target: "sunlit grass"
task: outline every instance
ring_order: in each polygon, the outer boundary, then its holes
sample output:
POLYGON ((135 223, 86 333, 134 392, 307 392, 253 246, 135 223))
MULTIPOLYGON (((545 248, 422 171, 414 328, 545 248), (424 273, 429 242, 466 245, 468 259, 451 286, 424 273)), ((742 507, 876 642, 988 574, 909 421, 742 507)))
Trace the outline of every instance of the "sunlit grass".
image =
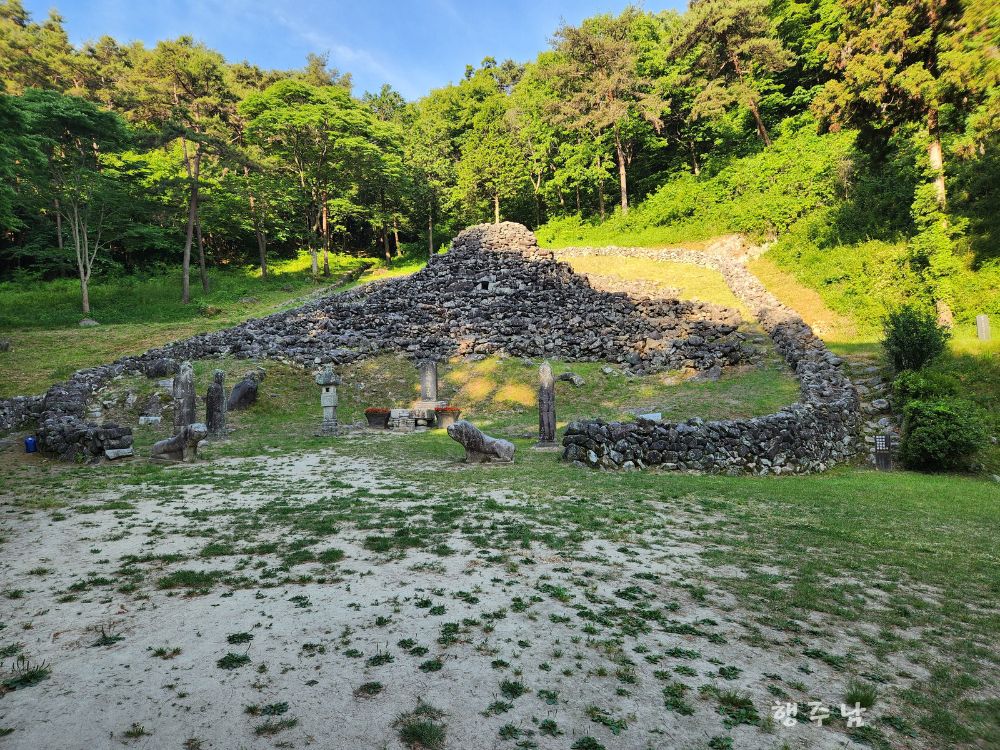
POLYGON ((851 319, 830 309, 817 292, 802 284, 790 273, 781 268, 765 255, 749 263, 749 268, 782 303, 796 311, 814 332, 829 343, 875 345, 877 341, 877 335, 873 332, 859 332, 858 327, 851 319))
POLYGON ((576 273, 614 276, 627 281, 650 281, 678 290, 676 295, 679 299, 704 301, 740 310, 745 317, 750 317, 750 311, 734 295, 719 272, 688 263, 661 261, 648 258, 625 257, 584 256, 562 258, 576 273))

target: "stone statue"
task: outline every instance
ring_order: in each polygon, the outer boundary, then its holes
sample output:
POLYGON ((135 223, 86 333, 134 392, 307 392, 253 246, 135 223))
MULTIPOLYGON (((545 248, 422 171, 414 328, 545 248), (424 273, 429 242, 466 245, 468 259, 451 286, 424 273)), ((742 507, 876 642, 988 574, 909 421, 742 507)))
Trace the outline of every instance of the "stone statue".
POLYGON ((188 360, 181 364, 178 372, 173 381, 174 429, 175 435, 183 427, 196 422, 196 398, 193 368, 188 360))
POLYGON ((486 435, 467 420, 460 420, 447 427, 448 436, 463 445, 466 451, 466 461, 471 463, 502 462, 509 463, 513 461, 515 450, 514 444, 506 440, 486 435))
POLYGON ((555 383, 552 371, 548 362, 543 362, 539 371, 538 407, 539 413, 539 446, 543 447, 555 445, 556 429, 555 390, 555 383))
POLYGON ((226 433, 226 418, 227 406, 224 385, 225 372, 217 368, 213 373, 213 383, 209 386, 206 397, 206 424, 210 435, 221 435, 226 433))
POLYGON ((172 437, 158 442, 153 445, 151 451, 151 459, 163 461, 177 461, 192 462, 197 459, 197 446, 208 435, 208 427, 203 423, 192 423, 181 428, 179 432, 172 437))

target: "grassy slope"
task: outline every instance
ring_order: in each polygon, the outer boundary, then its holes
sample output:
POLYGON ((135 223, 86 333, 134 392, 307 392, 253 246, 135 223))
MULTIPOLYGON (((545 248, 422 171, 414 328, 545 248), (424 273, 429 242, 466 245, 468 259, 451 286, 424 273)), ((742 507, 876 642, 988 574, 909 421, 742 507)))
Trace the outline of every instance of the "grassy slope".
MULTIPOLYGON (((123 355, 140 353, 150 348, 196 334, 231 326, 253 317, 260 317, 298 304, 310 295, 324 293, 337 286, 345 274, 362 266, 365 261, 349 256, 332 256, 330 280, 311 278, 306 254, 294 260, 273 265, 271 277, 263 281, 252 268, 211 273, 211 292, 205 296, 195 280, 192 304, 180 304, 178 278, 161 276, 139 281, 128 279, 93 283, 92 316, 103 324, 92 328, 79 328, 79 289, 66 280, 34 284, 26 288, 0 283, 0 336, 11 339, 12 351, 0 353, 0 397, 39 393, 81 368, 109 362, 123 355)), ((421 263, 402 259, 388 269, 376 267, 364 274, 362 281, 413 271, 421 263)))
POLYGON ((625 257, 612 259, 598 256, 570 257, 564 259, 577 273, 616 277, 626 280, 638 280, 651 281, 673 289, 676 296, 681 299, 691 299, 712 302, 739 310, 747 320, 752 320, 752 312, 735 297, 720 274, 714 271, 689 264, 658 261, 642 258, 625 257))

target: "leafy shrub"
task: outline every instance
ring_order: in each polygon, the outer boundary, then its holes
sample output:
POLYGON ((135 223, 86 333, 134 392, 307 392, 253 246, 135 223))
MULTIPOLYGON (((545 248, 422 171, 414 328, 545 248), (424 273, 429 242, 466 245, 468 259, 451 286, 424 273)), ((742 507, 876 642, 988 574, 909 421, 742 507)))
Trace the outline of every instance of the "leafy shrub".
POLYGON ((912 305, 905 305, 888 314, 883 322, 884 339, 883 346, 892 368, 897 372, 908 370, 919 370, 932 360, 944 352, 950 334, 948 330, 938 324, 934 314, 928 309, 912 305))
POLYGON ((927 401, 950 397, 957 396, 959 391, 959 383, 957 379, 948 374, 929 369, 918 371, 905 371, 900 373, 893 382, 892 387, 894 397, 898 404, 905 405, 912 401, 927 401))
POLYGON ((967 467, 986 440, 985 421, 981 410, 975 405, 960 399, 939 399, 930 401, 911 401, 905 406, 900 456, 905 465, 918 469, 951 469, 967 467))

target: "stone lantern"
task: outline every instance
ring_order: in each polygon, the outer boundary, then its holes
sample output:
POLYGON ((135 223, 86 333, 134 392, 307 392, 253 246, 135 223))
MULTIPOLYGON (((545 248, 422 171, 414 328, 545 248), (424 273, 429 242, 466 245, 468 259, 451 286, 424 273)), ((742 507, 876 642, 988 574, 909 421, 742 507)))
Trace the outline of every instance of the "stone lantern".
POLYGON ((323 415, 320 431, 320 435, 336 435, 338 431, 337 407, 338 401, 336 386, 340 384, 341 380, 334 372, 331 366, 327 366, 315 376, 315 381, 321 388, 321 404, 323 415))

